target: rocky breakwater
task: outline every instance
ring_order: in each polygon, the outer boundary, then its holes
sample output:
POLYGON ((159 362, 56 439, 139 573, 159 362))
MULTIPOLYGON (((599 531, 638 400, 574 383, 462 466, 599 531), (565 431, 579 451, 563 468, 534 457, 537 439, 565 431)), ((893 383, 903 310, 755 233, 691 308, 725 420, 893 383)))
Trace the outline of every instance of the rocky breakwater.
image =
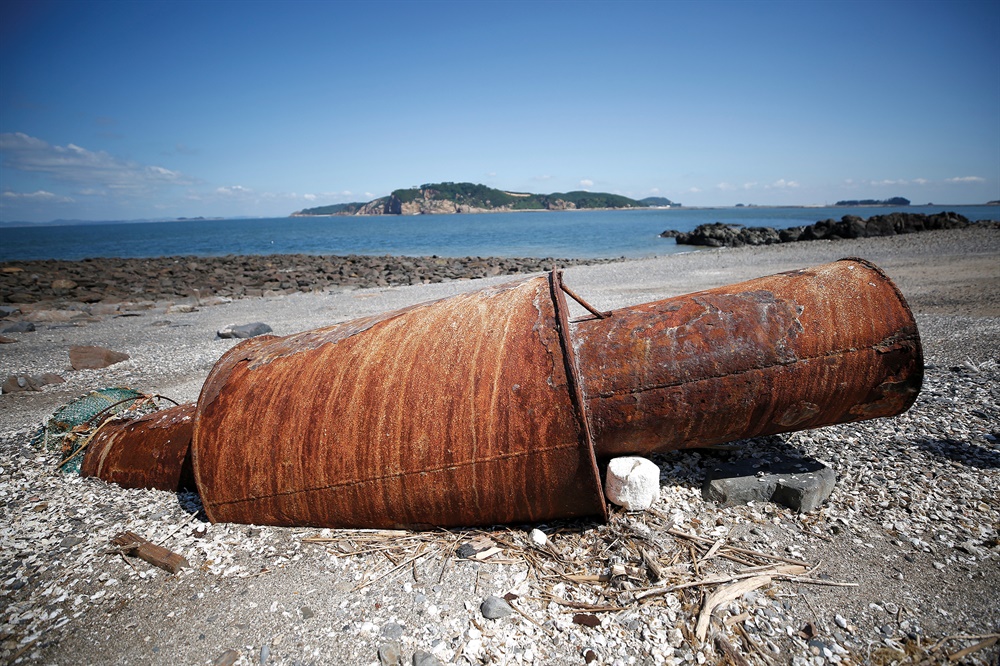
POLYGON ((952 212, 945 212, 929 215, 917 213, 901 213, 897 212, 865 219, 847 214, 839 220, 829 219, 817 222, 811 225, 779 229, 767 227, 746 227, 742 225, 717 222, 701 225, 691 232, 667 230, 659 235, 665 238, 675 238, 678 244, 714 247, 738 247, 746 245, 765 245, 790 242, 816 240, 834 240, 897 235, 933 230, 964 228, 973 225, 996 225, 996 222, 971 222, 962 215, 952 212))
POLYGON ((0 262, 0 303, 23 304, 53 301, 91 304, 188 299, 261 297, 344 288, 387 287, 547 271, 553 268, 588 263, 603 263, 611 260, 591 260, 478 257, 457 258, 380 256, 320 256, 295 254, 289 255, 204 257, 168 257, 135 259, 105 258, 70 261, 54 260, 0 262))

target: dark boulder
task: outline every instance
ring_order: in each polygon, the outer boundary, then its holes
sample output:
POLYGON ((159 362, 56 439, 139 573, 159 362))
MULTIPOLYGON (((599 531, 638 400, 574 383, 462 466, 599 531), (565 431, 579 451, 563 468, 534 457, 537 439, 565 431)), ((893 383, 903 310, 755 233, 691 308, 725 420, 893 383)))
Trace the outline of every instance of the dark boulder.
POLYGON ((17 321, 19 322, 14 322, 0 329, 0 333, 15 333, 34 332, 36 329, 34 323, 27 321, 17 321))
POLYGON ((884 215, 877 215, 865 220, 857 216, 845 215, 840 220, 826 219, 807 226, 777 230, 767 227, 755 227, 745 228, 741 225, 717 222, 701 225, 691 232, 687 233, 669 230, 662 232, 661 237, 675 237, 678 244, 698 245, 712 247, 733 247, 813 240, 836 240, 897 235, 929 230, 965 228, 971 224, 967 218, 954 212, 945 212, 929 215, 918 213, 895 212, 884 215))

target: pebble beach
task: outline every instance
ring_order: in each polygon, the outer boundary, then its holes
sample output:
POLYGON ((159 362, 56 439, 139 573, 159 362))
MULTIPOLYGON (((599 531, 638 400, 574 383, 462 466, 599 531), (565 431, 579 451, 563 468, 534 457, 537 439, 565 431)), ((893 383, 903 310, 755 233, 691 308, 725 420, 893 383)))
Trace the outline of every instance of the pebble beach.
POLYGON ((797 664, 996 664, 1000 648, 1000 229, 974 227, 889 237, 707 250, 641 260, 592 262, 419 258, 216 258, 171 258, 124 266, 94 262, 4 262, 10 292, 0 324, 2 376, 57 374, 65 381, 0 396, 0 661, 13 664, 797 664), (260 321, 282 336, 509 281, 513 275, 565 266, 565 282, 597 308, 609 310, 844 258, 861 257, 878 265, 894 280, 916 316, 926 357, 923 389, 911 410, 895 417, 653 456, 660 471, 660 498, 648 512, 613 509, 608 523, 583 520, 477 529, 412 532, 288 528, 208 523, 196 494, 131 489, 53 471, 58 457, 30 444, 39 424, 58 407, 93 389, 122 385, 182 402, 195 401, 212 364, 239 340, 217 338, 220 328, 260 321), (707 469, 720 462, 791 455, 821 461, 835 470, 838 480, 827 503, 802 515, 768 501, 724 508, 701 497, 707 469), (112 538, 127 530, 183 556, 190 565, 173 575, 115 549, 112 538), (128 354, 130 359, 98 370, 70 370, 68 348, 92 344, 128 354), (735 597, 717 592, 744 580, 735 597))

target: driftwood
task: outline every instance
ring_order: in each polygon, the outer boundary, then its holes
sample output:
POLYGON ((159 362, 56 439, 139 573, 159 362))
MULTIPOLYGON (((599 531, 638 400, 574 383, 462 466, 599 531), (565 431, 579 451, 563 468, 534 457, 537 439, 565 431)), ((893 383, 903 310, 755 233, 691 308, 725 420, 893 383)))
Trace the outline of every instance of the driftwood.
POLYGON ((152 543, 130 531, 119 533, 112 541, 112 544, 118 547, 123 554, 136 556, 145 561, 172 574, 176 574, 180 569, 191 566, 184 557, 165 548, 152 543))

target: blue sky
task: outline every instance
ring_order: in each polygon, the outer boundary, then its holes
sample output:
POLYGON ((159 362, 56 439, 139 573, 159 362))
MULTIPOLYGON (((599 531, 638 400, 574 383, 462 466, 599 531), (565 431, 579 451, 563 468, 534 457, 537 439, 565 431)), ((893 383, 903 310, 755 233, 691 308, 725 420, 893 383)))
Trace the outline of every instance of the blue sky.
POLYGON ((776 2, 110 2, 6 0, 0 7, 0 220, 115 219, 208 216, 283 216, 301 208, 382 196, 394 189, 445 180, 480 182, 507 190, 547 192, 587 189, 643 197, 657 194, 690 205, 811 205, 850 199, 904 196, 916 203, 965 204, 1000 198, 1000 2, 947 2, 776 2))

